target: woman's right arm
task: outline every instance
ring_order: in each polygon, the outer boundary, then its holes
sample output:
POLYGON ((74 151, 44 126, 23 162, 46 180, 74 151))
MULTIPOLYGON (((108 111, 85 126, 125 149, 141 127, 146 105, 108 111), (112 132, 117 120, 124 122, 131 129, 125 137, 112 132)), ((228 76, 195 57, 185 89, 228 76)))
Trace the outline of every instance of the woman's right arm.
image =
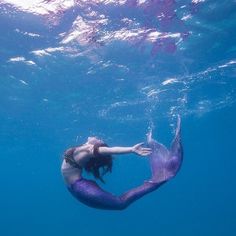
POLYGON ((131 147, 99 147, 98 149, 98 153, 102 155, 106 155, 121 154, 125 154, 134 153, 141 156, 147 156, 151 154, 151 150, 150 148, 146 148, 142 147, 143 143, 139 143, 131 147))

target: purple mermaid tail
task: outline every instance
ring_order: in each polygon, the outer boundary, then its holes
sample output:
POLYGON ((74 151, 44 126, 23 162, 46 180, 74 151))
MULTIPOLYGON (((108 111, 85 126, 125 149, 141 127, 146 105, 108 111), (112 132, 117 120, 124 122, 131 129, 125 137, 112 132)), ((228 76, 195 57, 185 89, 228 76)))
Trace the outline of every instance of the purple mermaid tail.
POLYGON ((181 129, 180 127, 181 123, 180 117, 178 115, 177 128, 176 126, 175 136, 172 142, 170 150, 169 150, 162 144, 157 142, 156 140, 152 139, 152 132, 149 133, 147 137, 148 144, 152 150, 152 154, 150 156, 150 162, 152 174, 151 182, 157 182, 168 181, 169 179, 174 177, 177 173, 181 166, 183 158, 183 149, 182 149, 180 133, 181 129))
POLYGON ((105 191, 94 181, 89 180, 82 178, 77 180, 70 186, 68 188, 72 195, 81 202, 91 207, 100 209, 113 210, 122 210, 129 206, 132 203, 147 194, 157 189, 164 183, 176 175, 181 166, 182 160, 182 149, 180 137, 180 119, 178 116, 178 120, 175 137, 172 143, 170 151, 163 145, 152 139, 151 132, 148 136, 148 144, 152 149, 152 153, 150 156, 150 161, 152 176, 150 180, 145 182, 141 185, 128 191, 120 196, 116 196, 109 192, 105 191))

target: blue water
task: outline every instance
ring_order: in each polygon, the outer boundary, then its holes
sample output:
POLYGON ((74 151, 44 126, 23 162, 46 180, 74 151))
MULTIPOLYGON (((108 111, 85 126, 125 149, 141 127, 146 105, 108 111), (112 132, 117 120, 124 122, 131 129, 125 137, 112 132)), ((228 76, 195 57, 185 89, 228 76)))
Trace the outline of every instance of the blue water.
MULTIPOLYGON (((51 235, 156 235, 164 236, 172 235, 220 235, 234 236, 236 232, 236 174, 235 170, 236 96, 236 45, 236 1, 167 1, 162 0, 148 1, 78 1, 74 5, 69 1, 0 1, 0 151, 1 155, 0 234, 5 236, 22 235, 26 236, 51 235), (105 211, 89 208, 74 199, 65 187, 60 173, 61 155, 67 147, 84 142, 88 136, 95 135, 104 139, 110 145, 131 145, 145 140, 145 135, 152 126, 156 139, 168 146, 173 136, 177 113, 182 117, 182 137, 184 149, 184 160, 182 168, 176 177, 156 191, 142 198, 122 212, 105 211)), ((148 160, 132 155, 115 158, 113 172, 106 176, 106 185, 101 184, 104 189, 119 194, 141 183, 150 176, 148 160)))

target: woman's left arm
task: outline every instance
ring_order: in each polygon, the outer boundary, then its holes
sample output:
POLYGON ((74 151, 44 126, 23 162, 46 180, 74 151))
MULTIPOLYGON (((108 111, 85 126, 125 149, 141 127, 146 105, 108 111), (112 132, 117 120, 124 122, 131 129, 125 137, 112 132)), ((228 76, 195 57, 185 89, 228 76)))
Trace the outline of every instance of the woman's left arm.
POLYGON ((141 156, 147 156, 151 154, 151 150, 150 148, 146 148, 142 147, 143 143, 139 143, 131 147, 99 147, 98 150, 99 154, 104 155, 122 154, 134 153, 141 156))

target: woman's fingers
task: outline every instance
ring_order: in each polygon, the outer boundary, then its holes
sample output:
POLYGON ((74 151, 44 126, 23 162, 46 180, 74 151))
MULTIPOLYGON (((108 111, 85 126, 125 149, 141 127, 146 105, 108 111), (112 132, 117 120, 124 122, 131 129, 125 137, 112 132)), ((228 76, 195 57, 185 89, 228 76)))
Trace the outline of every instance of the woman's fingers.
POLYGON ((151 152, 153 150, 150 148, 142 148, 143 151, 146 151, 151 152))
POLYGON ((134 151, 139 155, 143 156, 147 156, 151 154, 152 149, 150 148, 143 147, 141 146, 145 143, 143 142, 141 143, 137 143, 139 144, 134 145, 134 151))
POLYGON ((145 156, 147 156, 151 154, 151 149, 147 148, 142 148, 144 149, 140 150, 140 155, 145 156))
POLYGON ((139 155, 143 156, 147 156, 151 154, 152 153, 142 153, 139 155))
POLYGON ((136 149, 137 148, 141 147, 144 143, 145 142, 142 142, 135 145, 136 149))

